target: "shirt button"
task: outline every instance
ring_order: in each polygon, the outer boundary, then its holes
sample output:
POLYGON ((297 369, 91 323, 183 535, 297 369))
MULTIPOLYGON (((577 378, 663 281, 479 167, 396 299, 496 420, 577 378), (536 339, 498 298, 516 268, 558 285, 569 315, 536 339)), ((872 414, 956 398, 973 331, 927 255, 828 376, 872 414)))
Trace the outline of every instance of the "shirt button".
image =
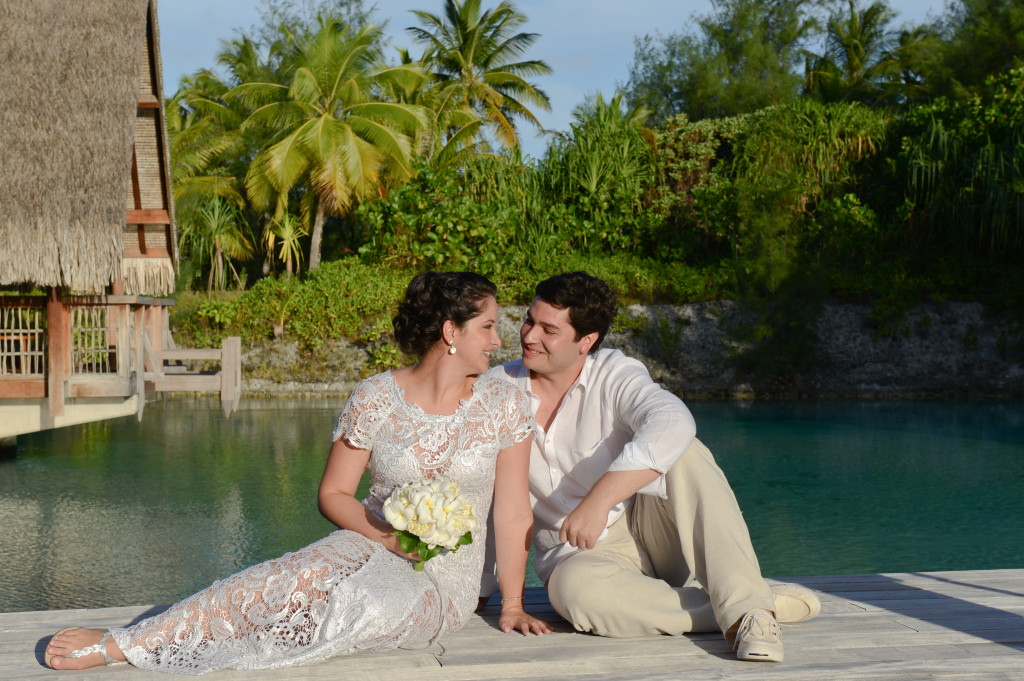
POLYGON ((552 469, 551 467, 551 472, 553 475, 557 475, 559 474, 559 470, 558 469, 553 467, 552 469))

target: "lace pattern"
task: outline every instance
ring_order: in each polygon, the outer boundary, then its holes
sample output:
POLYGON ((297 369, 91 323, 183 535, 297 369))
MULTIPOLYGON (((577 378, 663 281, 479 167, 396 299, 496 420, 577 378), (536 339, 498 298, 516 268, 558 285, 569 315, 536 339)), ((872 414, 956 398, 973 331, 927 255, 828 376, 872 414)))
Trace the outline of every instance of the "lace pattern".
MULTIPOLYGON (((215 583, 157 615, 130 627, 111 630, 113 638, 132 664, 140 668, 196 675, 221 668, 260 669, 305 664, 360 651, 382 651, 427 641, 460 628, 476 605, 486 540, 486 521, 471 544, 452 554, 443 554, 429 561, 427 571, 415 572, 411 563, 357 532, 340 530, 296 552, 255 565, 215 583), (440 591, 430 575, 441 581, 440 591)), ((409 403, 389 372, 362 381, 349 399, 334 431, 333 440, 343 437, 355 447, 370 450, 371 490, 363 505, 380 518, 382 504, 395 488, 417 478, 452 476, 475 505, 482 521, 489 514, 497 453, 531 434, 531 420, 524 396, 509 384, 484 376, 475 382, 472 393, 452 415, 432 415, 409 403)))

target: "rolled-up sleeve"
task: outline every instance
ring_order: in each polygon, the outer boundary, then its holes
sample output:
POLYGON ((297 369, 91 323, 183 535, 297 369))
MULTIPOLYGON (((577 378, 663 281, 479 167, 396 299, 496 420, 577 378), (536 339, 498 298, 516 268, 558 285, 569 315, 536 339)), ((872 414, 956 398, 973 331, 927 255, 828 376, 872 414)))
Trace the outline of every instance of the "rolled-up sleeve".
MULTIPOLYGON (((633 434, 609 466, 608 471, 628 471, 652 469, 664 474, 675 464, 695 437, 696 425, 691 413, 679 398, 654 383, 646 369, 641 363, 621 356, 616 370, 623 374, 616 380, 605 383, 612 388, 605 396, 611 402, 617 419, 633 434)), ((655 481, 640 489, 638 493, 666 498, 664 475, 660 475, 655 481)))

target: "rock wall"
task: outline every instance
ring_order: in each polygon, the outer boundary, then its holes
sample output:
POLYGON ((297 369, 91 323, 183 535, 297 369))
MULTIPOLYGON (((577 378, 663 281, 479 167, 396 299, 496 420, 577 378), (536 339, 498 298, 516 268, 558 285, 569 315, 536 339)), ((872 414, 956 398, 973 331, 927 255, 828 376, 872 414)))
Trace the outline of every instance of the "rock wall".
POLYGON ((732 359, 743 346, 729 336, 728 328, 749 323, 735 304, 718 302, 674 307, 629 308, 630 314, 651 319, 648 329, 627 337, 617 333, 609 342, 645 360, 656 379, 678 394, 699 398, 757 397, 768 398, 875 399, 898 398, 1008 398, 1024 396, 1024 334, 1018 323, 987 318, 981 303, 951 303, 918 307, 902 319, 896 335, 880 336, 870 321, 870 305, 827 305, 817 321, 814 369, 784 376, 737 376, 732 359))
MULTIPOLYGON (((786 375, 737 375, 733 356, 744 348, 728 331, 751 322, 734 302, 720 301, 676 306, 629 306, 630 324, 609 334, 604 347, 618 348, 646 363, 656 381, 687 399, 856 399, 989 398, 1008 399, 1024 397, 1024 328, 1016 321, 988 318, 981 303, 949 303, 920 306, 901 320, 897 333, 881 337, 869 320, 869 305, 826 305, 817 323, 816 360, 812 369, 786 375)), ((347 394, 369 369, 367 351, 340 340, 327 343, 315 377, 301 369, 311 363, 289 341, 283 339, 247 351, 243 359, 243 392, 248 395, 306 395, 347 394)), ((507 306, 500 309, 499 330, 504 346, 492 356, 495 364, 519 357, 518 332, 526 307, 507 306)))

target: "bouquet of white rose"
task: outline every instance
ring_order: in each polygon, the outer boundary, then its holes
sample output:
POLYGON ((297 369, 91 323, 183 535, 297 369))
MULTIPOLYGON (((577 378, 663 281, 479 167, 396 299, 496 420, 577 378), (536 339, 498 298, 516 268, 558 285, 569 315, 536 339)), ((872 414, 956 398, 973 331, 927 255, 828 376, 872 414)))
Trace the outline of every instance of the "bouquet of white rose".
POLYGON ((418 571, 422 571, 426 561, 440 553, 444 548, 454 552, 461 546, 472 542, 472 531, 479 528, 473 505, 461 492, 456 482, 446 476, 433 479, 420 479, 395 490, 383 506, 384 517, 396 530, 393 535, 397 536, 402 550, 408 553, 417 552, 421 559, 413 567, 418 571))

